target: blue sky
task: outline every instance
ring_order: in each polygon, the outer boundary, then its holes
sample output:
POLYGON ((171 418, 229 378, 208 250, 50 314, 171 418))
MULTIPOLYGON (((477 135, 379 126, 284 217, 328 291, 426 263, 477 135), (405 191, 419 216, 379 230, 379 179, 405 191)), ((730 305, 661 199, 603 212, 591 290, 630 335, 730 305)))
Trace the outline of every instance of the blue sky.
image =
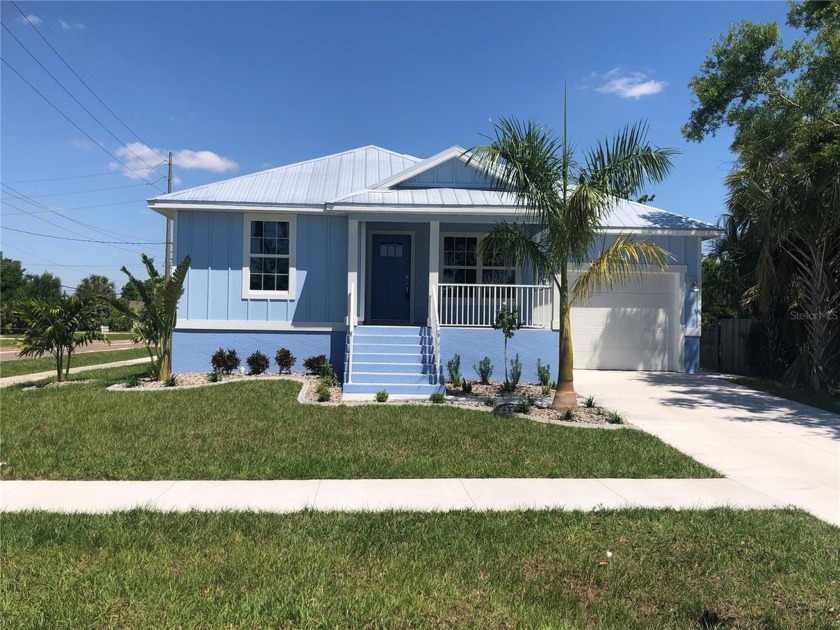
POLYGON ((143 250, 163 262, 162 245, 125 245, 163 241, 164 221, 142 201, 165 188, 164 169, 138 171, 153 187, 112 158, 136 169, 159 165, 158 153, 175 152, 176 190, 369 144, 426 158, 452 145, 473 146, 501 114, 534 119, 562 129, 563 86, 569 84, 569 137, 582 147, 638 119, 648 119, 653 143, 681 149, 673 176, 655 188, 655 206, 713 222, 724 211, 723 179, 731 164, 729 131, 701 144, 684 142, 679 132, 692 107, 687 83, 700 67, 712 42, 741 19, 783 22, 787 7, 783 2, 398 3, 16 2, 24 16, 8 1, 2 2, 1 56, 92 138, 73 126, 7 67, 2 65, 0 172, 3 188, 0 238, 5 256, 21 260, 29 272, 52 271, 70 289, 89 273, 104 274, 122 286, 121 264, 136 265, 143 250), (8 30, 106 127, 107 131, 73 101, 25 51, 8 30), (47 46, 30 21, 127 127, 115 118, 47 46), (65 237, 124 242, 111 244, 51 239, 14 230, 65 237))

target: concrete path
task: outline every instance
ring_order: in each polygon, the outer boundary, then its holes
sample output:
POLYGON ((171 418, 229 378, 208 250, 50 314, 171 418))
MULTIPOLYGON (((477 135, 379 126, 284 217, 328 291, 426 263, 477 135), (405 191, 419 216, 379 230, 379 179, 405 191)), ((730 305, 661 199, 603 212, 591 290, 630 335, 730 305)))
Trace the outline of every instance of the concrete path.
POLYGON ((594 395, 599 405, 620 411, 632 423, 723 474, 729 479, 786 504, 796 505, 827 521, 840 525, 840 415, 835 414, 735 385, 718 376, 635 372, 575 371, 575 382, 578 393, 585 396, 594 395))
MULTIPOLYGON (((0 378, 0 388, 22 383, 33 382, 52 377, 56 374, 55 370, 0 378)), ((151 360, 147 357, 141 357, 141 358, 109 363, 86 366, 82 366, 70 369, 70 374, 75 374, 92 370, 112 368, 148 363, 151 360)))
POLYGON ((545 509, 552 508, 572 510, 621 509, 635 506, 657 508, 702 509, 724 506, 746 509, 780 507, 783 503, 730 479, 641 480, 637 479, 463 479, 451 479, 227 481, 0 481, 0 510, 10 512, 34 509, 48 511, 98 513, 136 508, 172 511, 252 510, 284 513, 308 509, 327 511, 367 511, 400 510, 433 511, 460 509, 489 510, 545 509))

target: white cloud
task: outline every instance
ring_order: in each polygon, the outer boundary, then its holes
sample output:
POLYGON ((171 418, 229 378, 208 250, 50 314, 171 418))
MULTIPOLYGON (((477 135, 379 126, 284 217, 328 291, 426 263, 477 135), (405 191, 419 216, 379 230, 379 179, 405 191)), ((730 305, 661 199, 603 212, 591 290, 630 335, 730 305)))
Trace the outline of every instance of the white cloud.
POLYGON ((638 100, 642 97, 656 94, 662 91, 667 84, 666 82, 650 79, 647 74, 640 72, 623 73, 620 68, 615 68, 600 77, 606 81, 595 89, 599 92, 618 95, 622 98, 638 100))
POLYGON ((77 149, 88 151, 92 150, 100 146, 93 142, 88 139, 80 138, 74 138, 71 142, 72 146, 77 149))
POLYGON ((79 30, 83 30, 87 27, 81 23, 69 23, 63 20, 59 19, 57 23, 57 27, 64 31, 79 30))
POLYGON ((38 16, 33 14, 29 14, 29 15, 17 17, 16 20, 22 23, 28 23, 34 26, 39 26, 43 20, 38 16))
MULTIPOLYGON (((173 163, 174 167, 186 170, 203 170, 220 173, 236 170, 239 166, 237 162, 208 150, 196 151, 187 149, 173 151, 173 163)), ((161 157, 167 155, 168 149, 154 149, 140 142, 135 142, 119 147, 115 153, 131 170, 124 172, 127 177, 137 179, 149 170, 150 166, 158 166, 163 161, 161 157)), ((125 166, 112 162, 109 166, 116 171, 125 171, 125 166)))

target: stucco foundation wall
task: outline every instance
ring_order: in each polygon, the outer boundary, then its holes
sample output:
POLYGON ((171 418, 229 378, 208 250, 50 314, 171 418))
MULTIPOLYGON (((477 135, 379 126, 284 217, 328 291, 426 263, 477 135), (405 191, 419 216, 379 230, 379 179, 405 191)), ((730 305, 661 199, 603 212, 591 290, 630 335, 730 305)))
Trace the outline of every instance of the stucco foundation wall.
MULTIPOLYGON (((503 344, 504 338, 502 333, 491 328, 467 328, 441 327, 441 362, 444 374, 448 378, 445 366, 448 360, 459 354, 461 359, 461 369, 463 376, 469 380, 478 380, 478 375, 473 367, 485 356, 489 356, 494 368, 491 380, 504 380, 503 344)), ((519 352, 523 368, 521 381, 537 382, 536 363, 538 359, 551 366, 551 380, 556 380, 558 364, 558 332, 544 329, 520 329, 512 339, 508 340, 508 362, 519 352)))
POLYGON ((271 359, 271 372, 277 369, 274 359, 277 350, 281 347, 288 348, 296 358, 295 371, 303 371, 303 361, 308 357, 323 354, 327 356, 338 374, 342 374, 343 370, 346 336, 345 332, 316 331, 304 332, 274 331, 252 331, 176 330, 173 339, 173 372, 208 372, 212 370, 210 360, 213 353, 221 347, 235 349, 243 365, 247 371, 246 358, 258 350, 271 359))

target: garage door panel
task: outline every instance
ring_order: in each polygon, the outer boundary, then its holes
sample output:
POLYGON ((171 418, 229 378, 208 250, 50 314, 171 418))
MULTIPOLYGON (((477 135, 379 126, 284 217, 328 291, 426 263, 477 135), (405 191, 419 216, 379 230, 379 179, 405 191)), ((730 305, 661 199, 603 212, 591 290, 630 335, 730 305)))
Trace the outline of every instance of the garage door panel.
MULTIPOLYGON (((571 315, 573 348, 575 356, 575 368, 583 369, 671 370, 670 357, 673 341, 673 325, 676 325, 675 302, 676 285, 673 273, 648 275, 642 282, 635 281, 617 291, 610 291, 595 295, 584 305, 573 307, 571 315)), ((572 274, 571 281, 576 279, 572 274)))

